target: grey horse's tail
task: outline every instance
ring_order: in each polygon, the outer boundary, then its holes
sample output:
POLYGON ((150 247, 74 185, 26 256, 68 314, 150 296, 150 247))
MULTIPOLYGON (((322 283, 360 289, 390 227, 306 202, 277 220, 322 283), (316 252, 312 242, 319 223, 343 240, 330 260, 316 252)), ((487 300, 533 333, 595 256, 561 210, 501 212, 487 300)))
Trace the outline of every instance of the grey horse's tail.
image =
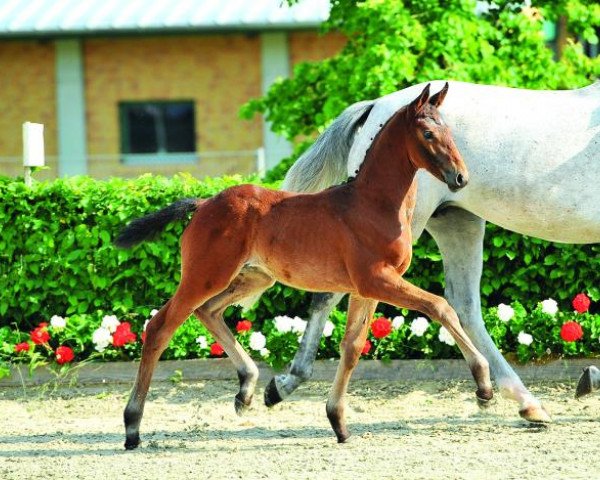
POLYGON ((144 241, 152 239, 165 229, 168 224, 174 221, 180 221, 186 219, 189 213, 194 212, 202 200, 192 198, 188 198, 177 201, 158 211, 149 214, 143 217, 132 220, 120 233, 114 242, 115 246, 122 248, 130 248, 144 241))
POLYGON ((374 105, 375 99, 356 103, 346 108, 318 138, 315 142, 294 164, 288 172, 280 189, 298 192, 314 192, 322 190, 346 179, 348 156, 356 132, 364 123, 374 105))

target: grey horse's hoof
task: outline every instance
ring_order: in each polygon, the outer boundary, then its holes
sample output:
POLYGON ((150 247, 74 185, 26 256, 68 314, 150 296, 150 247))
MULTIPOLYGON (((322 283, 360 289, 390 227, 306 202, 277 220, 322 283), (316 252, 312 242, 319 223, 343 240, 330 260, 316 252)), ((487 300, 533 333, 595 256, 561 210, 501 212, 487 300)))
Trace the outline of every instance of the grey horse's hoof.
POLYGON ((124 446, 126 450, 133 450, 137 448, 141 443, 139 436, 138 437, 132 438, 131 439, 127 438, 125 443, 124 446))
POLYGON ((600 389, 600 371, 597 367, 593 366, 588 367, 584 368, 583 372, 579 379, 576 389, 575 398, 579 398, 589 394, 596 390, 600 389))
POLYGON ((265 389, 264 394, 264 404, 269 408, 279 403, 283 400, 277 388, 275 379, 273 377, 265 389))

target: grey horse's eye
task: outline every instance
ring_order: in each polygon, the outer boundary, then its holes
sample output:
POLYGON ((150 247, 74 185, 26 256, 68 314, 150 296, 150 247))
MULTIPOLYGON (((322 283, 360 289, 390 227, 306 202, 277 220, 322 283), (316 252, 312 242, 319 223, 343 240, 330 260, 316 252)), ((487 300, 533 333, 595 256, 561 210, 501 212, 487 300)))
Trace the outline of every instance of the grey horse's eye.
POLYGON ((425 139, 430 140, 434 138, 433 132, 428 130, 427 130, 423 132, 423 135, 425 139))

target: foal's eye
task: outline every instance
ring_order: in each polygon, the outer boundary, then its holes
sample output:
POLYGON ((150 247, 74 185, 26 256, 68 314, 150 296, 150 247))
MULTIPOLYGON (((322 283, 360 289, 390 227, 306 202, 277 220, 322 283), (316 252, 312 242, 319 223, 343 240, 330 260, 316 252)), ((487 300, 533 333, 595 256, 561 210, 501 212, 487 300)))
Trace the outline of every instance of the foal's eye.
POLYGON ((423 135, 425 139, 430 140, 434 138, 433 132, 428 130, 427 130, 423 132, 423 135))

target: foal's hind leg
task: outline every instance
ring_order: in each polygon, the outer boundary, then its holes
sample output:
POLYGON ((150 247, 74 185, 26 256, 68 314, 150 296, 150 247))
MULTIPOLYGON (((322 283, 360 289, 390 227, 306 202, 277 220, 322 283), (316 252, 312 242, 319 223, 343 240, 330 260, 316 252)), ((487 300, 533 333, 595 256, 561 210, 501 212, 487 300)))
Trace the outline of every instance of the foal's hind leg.
POLYGON ((351 436, 346 426, 345 411, 345 396, 351 375, 358 362, 367 337, 369 326, 377 305, 378 301, 359 298, 351 295, 349 301, 348 316, 345 334, 340 347, 340 360, 333 385, 326 407, 327 416, 340 444, 344 443, 351 436))
POLYGON ((146 330, 146 338, 142 351, 142 355, 135 384, 124 412, 124 419, 126 431, 126 437, 125 448, 129 450, 137 447, 140 443, 139 430, 144 408, 145 401, 153 373, 160 356, 167 346, 176 329, 188 318, 194 307, 184 300, 176 293, 174 297, 165 304, 149 323, 146 330))
POLYGON ((229 305, 237 303, 246 298, 255 296, 274 284, 274 279, 260 268, 254 267, 245 267, 223 292, 209 300, 203 305, 196 309, 194 313, 221 345, 227 353, 236 368, 240 384, 239 392, 235 397, 235 409, 238 414, 242 414, 251 403, 258 378, 258 369, 253 361, 232 334, 223 319, 223 312, 229 305))
POLYGON ((140 443, 139 430, 145 402, 152 375, 160 356, 167 346, 176 329, 204 302, 218 294, 226 288, 239 271, 244 261, 247 249, 242 235, 229 235, 220 241, 219 245, 213 249, 208 249, 210 229, 198 229, 199 221, 195 217, 182 236, 182 279, 175 294, 150 321, 146 330, 146 338, 135 384, 124 412, 126 435, 125 449, 135 449, 140 443))

